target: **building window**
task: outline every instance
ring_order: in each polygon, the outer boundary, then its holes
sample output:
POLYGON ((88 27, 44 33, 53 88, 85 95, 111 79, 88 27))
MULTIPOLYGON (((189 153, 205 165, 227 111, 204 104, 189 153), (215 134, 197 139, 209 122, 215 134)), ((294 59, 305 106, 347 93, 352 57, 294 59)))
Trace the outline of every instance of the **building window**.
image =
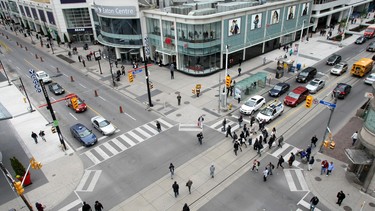
POLYGON ((138 19, 120 19, 108 18, 100 17, 100 23, 101 29, 102 31, 114 34, 129 35, 140 35, 141 33, 140 20, 138 19))
POLYGON ((74 28, 91 27, 91 24, 89 12, 88 8, 78 8, 76 9, 64 9, 63 11, 65 19, 67 26, 67 28, 74 28))

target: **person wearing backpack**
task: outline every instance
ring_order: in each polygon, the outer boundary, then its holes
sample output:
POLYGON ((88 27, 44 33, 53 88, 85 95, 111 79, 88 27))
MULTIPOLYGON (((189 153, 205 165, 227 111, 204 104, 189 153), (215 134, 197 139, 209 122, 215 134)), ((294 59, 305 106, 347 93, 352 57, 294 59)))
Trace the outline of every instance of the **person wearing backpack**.
POLYGON ((319 200, 317 196, 314 196, 310 201, 310 211, 314 211, 314 210, 316 206, 319 202, 319 200))

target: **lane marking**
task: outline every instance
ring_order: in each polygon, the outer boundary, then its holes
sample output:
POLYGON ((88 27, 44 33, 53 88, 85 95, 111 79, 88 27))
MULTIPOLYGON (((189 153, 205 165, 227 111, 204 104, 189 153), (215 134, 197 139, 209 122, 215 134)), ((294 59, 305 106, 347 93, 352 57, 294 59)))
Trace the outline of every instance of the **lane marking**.
POLYGON ((138 141, 140 142, 144 141, 143 138, 142 138, 136 134, 132 131, 129 131, 128 134, 133 137, 138 141))
POLYGON ((110 140, 123 151, 124 151, 128 148, 126 146, 122 144, 119 140, 115 139, 110 140))
POLYGON ((102 170, 96 170, 94 175, 89 185, 89 186, 86 191, 91 192, 92 192, 96 184, 99 179, 100 176, 102 172, 102 170))
POLYGON ((60 209, 59 210, 59 211, 63 211, 70 210, 80 204, 82 205, 82 200, 78 199, 70 203, 64 207, 60 209))
POLYGON ((79 151, 85 148, 84 146, 79 146, 81 147, 76 148, 76 151, 79 151))
POLYGON ((84 88, 88 88, 86 87, 80 83, 78 84, 84 88))
POLYGON ((135 129, 137 131, 141 134, 146 137, 146 139, 150 138, 153 136, 144 131, 139 127, 135 129))
POLYGON ((105 153, 100 147, 98 147, 94 149, 104 160, 106 160, 110 158, 110 156, 105 153))
POLYGON ((73 114, 69 112, 70 115, 76 120, 78 120, 73 114))
POLYGON ((98 97, 105 101, 108 101, 106 99, 101 96, 98 97))
POLYGON ((302 170, 295 170, 295 172, 297 176, 299 182, 301 186, 302 191, 306 191, 310 190, 308 188, 308 186, 303 175, 302 170))
POLYGON ((142 126, 144 127, 149 131, 153 133, 153 135, 155 135, 159 133, 158 131, 146 124, 142 126))
POLYGON ((164 124, 169 128, 173 127, 173 125, 169 123, 162 119, 158 119, 158 121, 164 124))
POLYGON ((64 76, 69 77, 67 74, 63 73, 62 73, 64 76))
POLYGON ((131 147, 137 144, 132 141, 132 140, 125 136, 125 134, 121 135, 120 138, 124 139, 130 146, 131 144, 131 147))
POLYGON ((135 121, 136 121, 136 119, 127 113, 124 112, 125 116, 126 115, 135 121))
POLYGON ((285 177, 289 187, 290 191, 297 191, 297 189, 294 183, 292 176, 290 172, 292 170, 284 170, 285 177))
POLYGON ((113 155, 113 156, 119 153, 116 149, 111 146, 108 142, 104 143, 103 142, 103 146, 105 146, 105 148, 109 150, 113 155))
POLYGON ((91 173, 91 171, 89 170, 85 170, 84 174, 81 179, 81 180, 76 189, 77 191, 81 191, 83 188, 87 180, 91 173))
POLYGON ((91 152, 92 151, 88 151, 84 153, 95 165, 101 162, 101 161, 94 156, 91 152))

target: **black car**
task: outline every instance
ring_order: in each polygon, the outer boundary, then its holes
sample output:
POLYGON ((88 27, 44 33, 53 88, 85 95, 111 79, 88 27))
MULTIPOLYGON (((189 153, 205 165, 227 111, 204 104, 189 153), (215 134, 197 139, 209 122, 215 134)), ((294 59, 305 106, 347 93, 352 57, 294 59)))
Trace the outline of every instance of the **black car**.
POLYGON ((355 42, 355 44, 362 44, 366 42, 367 38, 363 36, 361 36, 357 38, 355 42))
POLYGON ((58 83, 52 82, 54 83, 49 84, 48 87, 50 91, 56 95, 60 95, 66 92, 65 91, 58 83))
POLYGON ((342 58, 340 55, 334 54, 332 55, 328 58, 326 63, 328 64, 326 65, 332 65, 332 66, 340 62, 342 58))
POLYGON ((350 93, 352 86, 344 83, 338 83, 336 87, 334 88, 333 93, 337 98, 341 98, 342 99, 344 98, 350 93))
POLYGON ((280 96, 289 90, 290 86, 288 83, 278 83, 269 91, 269 95, 273 97, 277 97, 280 96))
POLYGON ((308 67, 304 69, 300 72, 298 74, 296 77, 296 81, 300 83, 305 83, 309 81, 314 78, 317 73, 317 69, 314 67, 308 67))

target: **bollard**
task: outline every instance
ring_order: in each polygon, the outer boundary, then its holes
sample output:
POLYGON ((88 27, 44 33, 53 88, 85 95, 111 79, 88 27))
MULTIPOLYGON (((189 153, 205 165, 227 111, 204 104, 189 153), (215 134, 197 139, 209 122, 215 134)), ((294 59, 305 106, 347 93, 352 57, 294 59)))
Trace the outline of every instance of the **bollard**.
POLYGON ((228 110, 231 110, 232 109, 232 105, 231 102, 228 106, 228 110))
POLYGON ((58 67, 56 67, 57 73, 60 73, 60 71, 58 67))
POLYGON ((25 50, 28 51, 28 49, 25 45, 25 50))
POLYGON ((70 76, 71 80, 71 82, 74 82, 73 76, 70 76))
POLYGON ((98 97, 98 94, 96 89, 95 91, 94 89, 95 97, 98 97))
POLYGON ((38 55, 36 54, 35 53, 35 58, 38 59, 38 55))
POLYGON ((123 113, 123 110, 121 105, 119 108, 120 109, 120 113, 123 113))
POLYGON ((6 38, 9 39, 7 35, 6 34, 6 38))
POLYGON ((43 62, 42 56, 41 58, 40 56, 40 61, 43 62))
POLYGON ((20 44, 20 48, 23 48, 22 44, 20 44))
POLYGON ((17 46, 19 46, 19 44, 20 43, 16 42, 17 46))

